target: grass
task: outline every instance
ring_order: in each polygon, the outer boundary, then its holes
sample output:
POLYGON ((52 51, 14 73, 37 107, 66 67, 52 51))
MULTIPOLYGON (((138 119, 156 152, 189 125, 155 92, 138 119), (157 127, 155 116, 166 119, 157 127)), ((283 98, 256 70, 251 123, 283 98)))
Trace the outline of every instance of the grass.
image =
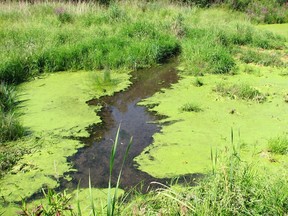
POLYGON ((166 186, 160 189, 152 191, 145 195, 141 195, 132 199, 128 205, 122 206, 123 215, 155 215, 159 214, 184 215, 284 215, 288 213, 288 189, 287 172, 277 176, 270 176, 259 172, 256 164, 252 164, 242 161, 238 151, 234 151, 222 152, 221 158, 220 155, 214 172, 207 175, 196 187, 173 185, 168 187, 166 186))
POLYGON ((284 39, 269 32, 257 30, 248 22, 243 14, 222 10, 219 15, 219 9, 206 10, 187 7, 180 4, 169 4, 161 1, 155 2, 128 1, 124 2, 112 3, 107 8, 91 3, 80 2, 76 4, 51 2, 33 4, 23 3, 1 3, 0 18, 2 27, 0 31, 1 38, 0 45, 1 49, 0 78, 8 83, 20 83, 44 72, 54 72, 68 70, 86 70, 103 69, 107 66, 111 69, 125 68, 136 69, 150 66, 164 62, 167 58, 180 54, 183 65, 189 73, 196 74, 213 73, 218 74, 233 73, 236 63, 230 50, 231 46, 246 45, 265 49, 280 48, 284 46, 284 39), (134 10, 126 10, 129 6, 134 10))
MULTIPOLYGON (((94 4, 85 3, 76 5, 51 3, 30 5, 24 3, 20 5, 15 4, 8 11, 2 10, 0 18, 4 26, 11 26, 9 17, 15 16, 25 21, 26 25, 22 26, 21 22, 8 30, 0 32, 3 39, 1 45, 6 54, 2 56, 3 60, 0 65, 0 79, 10 83, 20 83, 42 72, 53 72, 67 70, 79 70, 83 69, 87 70, 102 69, 108 65, 110 69, 121 68, 128 68, 135 69, 150 66, 163 61, 170 57, 179 53, 180 48, 177 39, 166 31, 163 26, 147 20, 148 16, 142 21, 134 20, 131 14, 127 14, 127 11, 122 8, 117 4, 113 4, 109 7, 105 9, 94 4), (38 20, 46 20, 40 24, 38 20), (17 10, 20 6, 23 10, 17 10), (80 7, 84 11, 79 11, 80 7)), ((5 7, 10 8, 9 3, 5 7)))
POLYGON ((288 139, 287 135, 282 135, 284 136, 279 136, 275 138, 270 139, 268 142, 268 149, 270 152, 283 155, 288 154, 288 139))
POLYGON ((267 66, 284 67, 284 68, 286 67, 285 63, 281 60, 281 55, 276 53, 277 52, 271 53, 267 53, 251 50, 246 50, 241 52, 240 60, 247 64, 250 63, 254 63, 260 65, 267 66))
POLYGON ((22 137, 23 136, 25 131, 23 127, 17 119, 17 114, 14 113, 14 112, 11 112, 3 114, 0 117, 0 124, 1 122, 0 129, 0 139, 1 143, 3 142, 15 140, 22 137))
MULTIPOLYGON (((249 163, 241 159, 239 146, 234 143, 233 131, 231 132, 232 146, 228 147, 220 154, 211 152, 212 172, 199 181, 197 186, 190 187, 188 181, 186 185, 172 185, 168 186, 155 182, 151 183, 162 187, 150 191, 146 194, 140 194, 136 192, 125 201, 117 202, 117 191, 121 176, 121 170, 119 174, 115 190, 113 196, 111 189, 111 178, 117 146, 119 134, 119 127, 114 144, 111 151, 110 160, 110 167, 109 190, 107 198, 107 211, 102 211, 101 215, 167 215, 165 214, 174 215, 286 215, 288 212, 288 184, 287 171, 275 176, 271 176, 259 171, 256 163, 249 163)), ((71 215, 81 215, 81 203, 78 201, 78 214, 69 203, 71 196, 65 193, 56 193, 51 191, 45 196, 48 201, 48 206, 39 205, 32 211, 28 210, 26 203, 23 201, 23 214, 32 216, 37 212, 41 215, 50 215, 61 214, 65 215, 64 211, 71 215)), ((92 192, 90 194, 92 215, 96 215, 95 205, 92 192)), ((123 160, 122 169, 131 144, 131 141, 128 146, 123 160)), ((89 185, 91 191, 91 181, 89 185)))
POLYGON ((7 141, 15 140, 23 136, 24 134, 24 129, 23 127, 18 120, 18 114, 15 112, 19 102, 17 99, 17 94, 15 88, 2 82, 0 85, 0 142, 1 144, 7 141))
POLYGON ((196 77, 195 81, 193 83, 194 86, 199 87, 203 86, 205 84, 203 82, 200 78, 196 77))
MULTIPOLYGON (((202 9, 164 1, 122 1, 109 4, 105 7, 89 2, 68 3, 50 2, 30 4, 26 2, 14 3, 16 2, 1 3, 0 16, 0 47, 1 51, 0 78, 7 84, 1 84, 1 124, 0 141, 15 140, 24 134, 23 127, 19 124, 15 110, 18 103, 15 91, 9 84, 19 84, 43 73, 71 70, 102 70, 103 74, 96 81, 96 85, 115 85, 109 70, 120 69, 135 70, 165 62, 169 57, 178 56, 185 73, 194 75, 217 74, 234 74, 237 69, 236 60, 237 54, 233 50, 243 46, 253 49, 284 49, 285 39, 270 32, 255 29, 244 14, 218 8, 202 9)), ((287 215, 287 194, 288 188, 287 178, 281 176, 269 179, 265 176, 258 174, 253 166, 241 161, 235 152, 226 157, 226 161, 216 166, 216 160, 213 155, 213 171, 196 187, 186 187, 172 186, 136 197, 131 201, 119 206, 117 200, 117 189, 120 183, 121 171, 118 176, 115 193, 111 190, 113 185, 110 177, 106 210, 101 213, 112 215, 119 214, 128 215, 139 214, 221 215, 259 215, 263 214, 278 215, 287 215)), ((266 101, 266 96, 258 90, 246 84, 230 85, 219 84, 213 89, 224 97, 261 102, 266 101)), ((241 55, 241 60, 246 63, 252 62, 263 65, 284 66, 277 55, 268 55, 250 50, 241 55)), ((50 207, 56 209, 67 207, 66 195, 48 192, 47 198, 57 203, 50 202, 50 207)), ((276 138, 272 143, 271 151, 277 153, 287 152, 287 138, 276 138)), ((203 110, 198 106, 187 102, 179 110, 185 112, 198 112, 203 110)), ((111 177, 116 152, 119 129, 111 152, 110 171, 111 177)), ((6 163, 13 164, 18 157, 11 159, 10 154, 4 151, 0 155, 6 163)), ((97 214, 92 192, 90 196, 93 216, 97 214)), ((193 84, 199 88, 203 83, 198 77, 193 84)), ((78 202, 78 214, 81 214, 81 204, 78 202)), ((10 167, 1 162, 1 167, 10 167)), ((29 212, 25 215, 35 214, 29 212)), ((247 72, 252 72, 248 67, 247 72)))
POLYGON ((266 100, 266 96, 258 90, 253 87, 252 87, 247 84, 242 84, 226 85, 222 83, 218 83, 213 90, 216 92, 217 92, 223 96, 226 96, 232 99, 238 99, 255 101, 261 103, 265 101, 266 100))
POLYGON ((16 91, 14 87, 6 84, 3 81, 0 85, 0 110, 4 113, 12 111, 16 110, 15 109, 18 104, 17 100, 17 96, 16 91))
POLYGON ((198 112, 203 111, 199 106, 191 103, 188 103, 184 104, 184 105, 180 107, 180 111, 185 112, 198 112))

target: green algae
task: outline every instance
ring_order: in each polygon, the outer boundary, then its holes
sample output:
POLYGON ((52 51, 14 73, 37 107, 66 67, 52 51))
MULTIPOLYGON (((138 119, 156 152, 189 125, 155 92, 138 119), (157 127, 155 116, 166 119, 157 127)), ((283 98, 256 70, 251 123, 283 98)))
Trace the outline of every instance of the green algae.
POLYGON ((245 144, 245 151, 247 157, 262 151, 266 148, 267 140, 271 137, 275 136, 287 130, 288 118, 287 105, 282 98, 287 89, 287 79, 279 75, 278 69, 274 68, 254 66, 261 70, 261 75, 247 74, 240 73, 233 76, 208 75, 200 78, 205 84, 199 88, 194 85, 196 77, 188 76, 183 77, 178 84, 173 85, 173 87, 155 95, 151 98, 145 100, 140 104, 148 106, 155 105, 151 110, 156 112, 161 115, 168 116, 161 122, 173 122, 162 127, 162 132, 154 135, 154 143, 142 152, 143 153, 135 159, 138 164, 140 169, 156 177, 171 177, 189 173, 206 172, 211 169, 210 153, 211 149, 225 150, 225 146, 229 148, 230 138, 230 131, 232 127, 236 134, 240 134, 241 143, 245 144), (221 82, 234 84, 243 83, 247 83, 267 95, 267 101, 263 103, 258 103, 253 101, 237 100, 230 99, 229 97, 223 97, 212 91, 213 87, 221 82), (179 108, 187 103, 196 103, 205 111, 201 112, 179 112, 179 108))
MULTIPOLYGON (((74 198, 75 199, 72 199, 73 206, 75 206, 76 207, 78 202, 80 203, 80 207, 81 209, 82 215, 90 215, 92 210, 91 205, 91 197, 90 193, 92 194, 93 202, 95 206, 96 211, 101 215, 105 215, 106 210, 107 206, 107 199, 109 191, 109 189, 108 188, 104 189, 91 188, 91 192, 89 188, 85 188, 87 189, 82 189, 74 191, 72 194, 74 198)), ((124 194, 124 190, 121 189, 117 189, 117 197, 119 198, 124 194)), ((111 188, 110 191, 111 194, 114 194, 115 190, 115 188, 111 188)))
POLYGON ((24 126, 28 128, 32 133, 28 138, 15 142, 15 144, 26 146, 32 149, 30 154, 24 155, 13 168, 0 182, 0 194, 2 198, 0 209, 8 210, 15 207, 12 203, 8 208, 7 203, 19 201, 23 198, 29 197, 35 193, 40 192, 42 187, 55 188, 58 184, 59 178, 63 177, 64 173, 72 170, 71 165, 67 161, 67 157, 76 153, 78 148, 84 145, 74 137, 83 137, 89 135, 86 129, 89 126, 100 122, 100 117, 95 113, 101 107, 93 106, 89 106, 86 102, 93 98, 97 98, 104 95, 111 95, 115 92, 125 89, 130 84, 129 77, 129 73, 112 72, 109 83, 102 83, 102 72, 90 72, 81 71, 77 72, 64 72, 46 75, 29 82, 22 84, 18 89, 21 95, 22 104, 21 113, 21 120, 24 126))
MULTIPOLYGON (((272 172, 279 172, 283 167, 287 167, 288 161, 287 157, 272 154, 267 151, 267 143, 270 138, 287 132, 288 115, 287 108, 287 104, 283 98, 287 93, 287 77, 282 76, 285 72, 283 68, 263 67, 251 64, 242 64, 238 63, 239 73, 234 76, 222 76, 208 75, 201 78, 201 86, 194 85, 199 77, 185 76, 176 84, 172 88, 157 94, 141 103, 143 105, 149 106, 153 105, 151 110, 156 112, 160 115, 168 116, 162 122, 172 122, 162 127, 161 133, 158 133, 153 136, 154 140, 153 144, 146 148, 135 160, 139 165, 139 169, 148 173, 156 177, 176 176, 188 173, 207 172, 212 166, 210 155, 212 149, 226 150, 232 147, 228 144, 231 143, 230 132, 232 128, 238 136, 238 142, 242 145, 243 154, 245 158, 255 162, 260 162, 262 170, 268 170, 272 172), (213 93, 212 89, 219 83, 234 84, 245 83, 257 89, 267 95, 267 101, 262 104, 253 102, 237 100, 232 100, 227 97, 223 97, 213 93), (187 103, 196 104, 203 108, 204 112, 179 112, 179 108, 187 103), (270 163, 275 160, 278 163, 270 163)), ((288 36, 287 24, 274 24, 272 25, 259 25, 258 28, 265 29, 284 36, 288 36)))
POLYGON ((53 135, 68 136, 88 136, 88 132, 84 129, 89 125, 99 123, 100 119, 99 116, 95 115, 95 111, 99 110, 99 107, 88 106, 87 101, 95 97, 98 97, 104 94, 109 95, 113 94, 113 92, 121 90, 129 84, 128 75, 124 73, 114 73, 112 76, 116 83, 114 85, 104 86, 105 88, 99 88, 99 81, 98 76, 101 76, 100 72, 83 72, 64 72, 52 74, 43 79, 41 78, 24 84, 19 87, 19 90, 22 94, 20 98, 23 102, 21 112, 23 113, 21 120, 24 126, 29 128, 35 133, 53 133, 53 135))
POLYGON ((11 172, 4 177, 0 182, 1 188, 1 196, 5 198, 5 201, 11 202, 14 201, 20 201, 24 197, 28 197, 32 195, 36 192, 40 192, 42 187, 55 188, 58 184, 58 179, 63 176, 64 172, 71 170, 71 166, 67 162, 67 157, 77 152, 77 148, 82 146, 79 142, 75 140, 61 139, 54 139, 47 137, 49 138, 44 138, 35 142, 40 142, 41 147, 33 153, 25 155, 23 157, 11 171, 11 172))

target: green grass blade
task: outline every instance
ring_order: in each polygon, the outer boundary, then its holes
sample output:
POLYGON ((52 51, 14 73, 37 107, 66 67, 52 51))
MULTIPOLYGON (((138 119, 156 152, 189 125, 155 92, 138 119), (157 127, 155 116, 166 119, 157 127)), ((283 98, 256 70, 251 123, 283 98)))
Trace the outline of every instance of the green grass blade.
POLYGON ((77 214, 78 216, 82 216, 82 213, 80 203, 79 197, 80 185, 80 180, 77 186, 77 192, 76 197, 77 195, 76 199, 77 197, 77 212, 78 210, 77 214))
POLYGON ((110 159, 109 179, 108 186, 107 204, 107 214, 108 216, 113 215, 113 210, 112 212, 113 204, 113 199, 111 192, 112 188, 111 184, 112 180, 112 172, 113 170, 115 157, 118 144, 119 137, 121 124, 120 124, 117 131, 114 143, 111 150, 110 159))
POLYGON ((90 170, 89 172, 89 192, 91 204, 92 211, 92 215, 95 216, 97 215, 94 203, 92 190, 91 181, 90 174, 90 170))
POLYGON ((118 176, 116 187, 114 193, 112 205, 112 215, 114 215, 115 206, 117 197, 117 193, 120 183, 120 181, 124 165, 128 155, 130 149, 132 144, 133 138, 134 137, 131 137, 128 145, 125 152, 124 158, 122 162, 121 168, 118 176))

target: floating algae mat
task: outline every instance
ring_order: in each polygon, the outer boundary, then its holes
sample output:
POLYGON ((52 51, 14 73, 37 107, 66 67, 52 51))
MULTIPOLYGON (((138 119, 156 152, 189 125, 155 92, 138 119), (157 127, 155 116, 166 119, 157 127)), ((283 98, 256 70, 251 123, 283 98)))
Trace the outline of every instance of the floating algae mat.
MULTIPOLYGON (((240 73, 234 76, 209 75, 202 77, 184 77, 170 89, 165 90, 142 102, 142 105, 153 107, 151 110, 168 117, 161 122, 170 124, 163 126, 162 131, 153 136, 154 140, 153 144, 146 148, 135 160, 139 165, 139 169, 159 178, 176 176, 187 173, 201 173, 211 170, 211 161, 210 157, 211 151, 231 149, 231 128, 233 132, 235 141, 241 148, 242 155, 245 159, 258 162, 266 168, 270 168, 274 171, 288 166, 287 156, 273 155, 267 152, 267 143, 269 139, 283 135, 287 135, 288 115, 288 105, 287 101, 288 89, 288 83, 287 68, 274 68, 251 65, 239 65, 240 73), (240 99, 221 95, 213 90, 217 86, 226 84, 250 86, 263 93, 267 99, 263 103, 240 99), (244 73, 246 67, 252 69, 250 74, 244 73)), ((288 38, 288 31, 287 24, 260 25, 259 28, 269 30, 288 38)))
POLYGON ((232 127, 235 137, 247 155, 254 155, 260 159, 261 153, 267 149, 267 140, 287 132, 288 118, 288 105, 284 98, 288 91, 288 77, 280 76, 280 70, 273 68, 269 68, 259 67, 260 73, 254 74, 246 74, 242 73, 232 76, 208 75, 199 78, 195 77, 185 77, 177 84, 173 85, 172 89, 167 89, 142 102, 141 104, 154 107, 151 110, 168 117, 162 122, 173 122, 162 128, 161 132, 154 135, 154 141, 136 160, 141 170, 147 172, 156 177, 170 177, 189 173, 208 172, 211 167, 210 153, 211 149, 223 150, 225 146, 232 149, 230 133, 232 127), (234 97, 223 96, 214 90, 218 84, 223 85, 238 85, 245 84, 253 87, 265 95, 266 101, 260 103, 254 100, 245 100, 234 97), (185 109, 185 106, 192 107, 191 109, 185 109), (196 84, 203 83, 202 87, 196 84), (149 155, 144 153, 149 151, 149 155))
MULTIPOLYGON (((95 106, 89 106, 85 101, 105 95, 111 95, 115 92, 125 89, 130 83, 128 73, 112 73, 110 82, 104 82, 102 72, 88 72, 80 71, 78 72, 61 72, 47 75, 21 85, 18 90, 20 94, 21 106, 21 120, 24 126, 28 128, 31 133, 29 137, 22 141, 26 145, 33 146, 31 154, 25 155, 17 164, 10 173, 5 176, 0 182, 1 186, 0 192, 3 206, 12 201, 21 201, 22 198, 29 197, 44 187, 55 188, 59 182, 59 178, 63 177, 64 173, 71 170, 71 166, 67 161, 67 157, 76 153, 78 148, 84 145, 74 138, 79 137, 89 136, 86 127, 100 122, 100 118, 95 114, 99 107, 95 106)), ((22 144, 19 140, 17 144, 22 144)))

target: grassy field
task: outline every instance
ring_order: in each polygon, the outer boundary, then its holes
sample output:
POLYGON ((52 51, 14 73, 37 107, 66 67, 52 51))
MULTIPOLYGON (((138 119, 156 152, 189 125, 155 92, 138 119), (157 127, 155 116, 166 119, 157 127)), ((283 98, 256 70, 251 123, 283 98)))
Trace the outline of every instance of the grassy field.
MULTIPOLYGON (((72 167, 66 160, 83 145, 75 138, 89 136, 86 127, 101 120, 95 113, 100 107, 87 106, 86 101, 123 90, 130 85, 129 78, 134 70, 164 63, 170 58, 178 56, 180 81, 170 89, 164 90, 140 103, 167 117, 162 122, 175 122, 162 127, 161 133, 155 134, 153 144, 149 147, 149 155, 143 153, 135 159, 140 169, 158 177, 176 177, 183 174, 199 172, 209 175, 195 187, 174 185, 168 188, 152 191, 148 194, 124 195, 116 207, 115 214, 130 215, 263 215, 284 215, 288 213, 287 152, 287 63, 287 24, 253 26, 247 14, 220 7, 202 8, 164 1, 121 1, 106 6, 85 2, 71 3, 50 2, 30 4, 26 2, 10 3, 1 3, 0 16, 0 80, 1 130, 0 134, 1 200, 0 214, 11 215, 19 207, 18 202, 40 191, 43 186, 53 188, 57 187, 58 181, 72 167), (231 126, 242 135, 230 145, 231 126), (267 31, 273 29, 277 34, 267 31), (157 160, 150 160, 151 156, 157 160)), ((80 214, 63 208, 70 199, 61 194, 47 194, 56 198, 54 208, 60 208, 69 215, 80 214)), ((91 210, 91 193, 83 189, 81 202, 87 216, 91 210)), ((93 189, 93 198, 103 201, 103 194, 109 193, 93 189)), ((105 205, 97 202, 101 214, 106 214, 105 205)), ((76 207, 78 201, 73 198, 71 203, 76 207)))

